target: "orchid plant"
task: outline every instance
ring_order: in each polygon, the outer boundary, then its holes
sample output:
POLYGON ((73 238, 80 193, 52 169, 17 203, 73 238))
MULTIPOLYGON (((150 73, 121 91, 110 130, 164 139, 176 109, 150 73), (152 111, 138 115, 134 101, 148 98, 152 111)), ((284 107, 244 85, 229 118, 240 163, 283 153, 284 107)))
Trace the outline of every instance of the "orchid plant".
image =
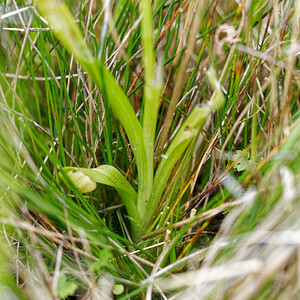
POLYGON ((126 133, 133 150, 136 162, 138 177, 138 187, 136 191, 119 170, 112 165, 102 165, 96 168, 85 168, 67 167, 63 168, 62 173, 68 176, 75 186, 83 193, 91 192, 95 190, 98 183, 113 187, 118 193, 126 208, 128 216, 131 221, 131 234, 134 241, 138 242, 147 230, 155 214, 171 174, 172 170, 193 140, 198 134, 210 113, 224 104, 224 97, 219 83, 212 69, 207 71, 207 76, 215 92, 211 101, 204 105, 194 107, 185 120, 159 161, 155 171, 154 166, 154 155, 155 135, 162 85, 162 77, 160 73, 160 68, 155 66, 151 2, 147 0, 141 0, 142 24, 143 59, 145 67, 145 76, 143 120, 139 121, 125 93, 105 66, 103 62, 94 57, 84 40, 79 28, 75 23, 72 14, 65 3, 52 0, 37 0, 38 8, 46 18, 55 35, 66 48, 77 60, 90 77, 97 85, 99 90, 118 118, 126 133))

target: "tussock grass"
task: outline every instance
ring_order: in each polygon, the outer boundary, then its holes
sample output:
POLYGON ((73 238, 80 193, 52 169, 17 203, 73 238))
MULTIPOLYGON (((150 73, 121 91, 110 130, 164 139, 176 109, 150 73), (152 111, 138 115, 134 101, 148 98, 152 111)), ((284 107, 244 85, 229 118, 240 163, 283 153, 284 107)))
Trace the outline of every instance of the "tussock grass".
POLYGON ((299 90, 300 4, 296 1, 213 1, 114 1, 68 1, 60 4, 56 1, 37 1, 37 6, 22 0, 4 2, 0 9, 1 42, 0 111, 0 197, 1 212, 0 293, 5 299, 58 299, 75 295, 79 299, 209 299, 287 299, 299 294, 299 217, 299 90), (82 171, 75 179, 67 174, 82 171), (89 186, 91 180, 100 183, 89 186))

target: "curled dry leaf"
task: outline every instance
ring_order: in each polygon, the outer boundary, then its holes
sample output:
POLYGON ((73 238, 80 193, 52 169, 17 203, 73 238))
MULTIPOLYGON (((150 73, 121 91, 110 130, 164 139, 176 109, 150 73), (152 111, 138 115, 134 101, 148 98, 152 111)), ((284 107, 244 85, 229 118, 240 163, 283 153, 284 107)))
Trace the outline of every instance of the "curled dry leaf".
POLYGON ((215 34, 214 40, 214 44, 213 49, 214 53, 218 55, 223 59, 225 55, 223 49, 223 45, 226 43, 232 44, 236 43, 240 41, 240 38, 237 37, 237 33, 233 25, 223 24, 218 27, 215 34))

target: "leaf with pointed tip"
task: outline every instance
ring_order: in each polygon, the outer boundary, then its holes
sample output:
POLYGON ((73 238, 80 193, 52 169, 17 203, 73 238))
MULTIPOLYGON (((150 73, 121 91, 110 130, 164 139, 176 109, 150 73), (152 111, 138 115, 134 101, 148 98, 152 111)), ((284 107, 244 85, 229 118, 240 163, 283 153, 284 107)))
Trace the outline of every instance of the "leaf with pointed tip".
POLYGON ((136 204, 137 198, 137 194, 134 189, 126 179, 121 172, 114 167, 109 165, 102 165, 97 168, 90 169, 84 168, 66 167, 62 169, 66 174, 72 181, 76 187, 80 188, 82 186, 82 182, 79 182, 77 176, 75 182, 73 174, 80 172, 84 174, 87 178, 81 177, 81 181, 82 180, 86 182, 90 181, 99 183, 114 187, 120 196, 125 206, 130 217, 140 223, 137 214, 137 208, 136 204))
POLYGON ((213 104, 206 104, 201 106, 195 106, 179 130, 160 163, 157 170, 155 175, 152 193, 146 208, 146 213, 143 218, 145 226, 148 227, 159 203, 166 184, 168 181, 173 168, 189 145, 194 137, 198 134, 199 131, 203 126, 209 115, 213 109, 213 104))

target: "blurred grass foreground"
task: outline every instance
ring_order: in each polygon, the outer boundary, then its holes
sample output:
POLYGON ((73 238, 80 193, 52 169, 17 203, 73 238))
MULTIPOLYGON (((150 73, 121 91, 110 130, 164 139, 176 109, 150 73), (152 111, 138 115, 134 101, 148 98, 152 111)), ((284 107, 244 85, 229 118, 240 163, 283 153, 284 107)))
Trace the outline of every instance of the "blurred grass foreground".
POLYGON ((300 75, 300 2, 295 0, 217 1, 181 0, 99 1, 13 0, 1 2, 0 11, 0 259, 0 299, 221 299, 298 299, 300 294, 300 121, 299 117, 300 75))

